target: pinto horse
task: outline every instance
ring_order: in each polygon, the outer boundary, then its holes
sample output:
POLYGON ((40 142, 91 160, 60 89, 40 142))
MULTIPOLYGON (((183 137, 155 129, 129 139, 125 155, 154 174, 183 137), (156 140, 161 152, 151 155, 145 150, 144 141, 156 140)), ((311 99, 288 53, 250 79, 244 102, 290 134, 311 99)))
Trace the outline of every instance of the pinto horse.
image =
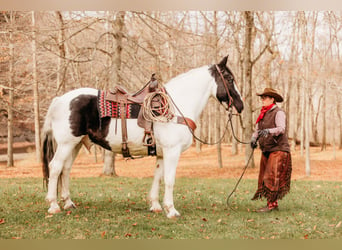
MULTIPOLYGON (((54 98, 47 112, 43 129, 43 172, 48 181, 48 190, 46 198, 50 205, 48 212, 53 214, 61 211, 57 201, 57 186, 60 185, 61 198, 64 202, 64 210, 76 207, 70 198, 69 185, 69 176, 72 165, 82 145, 82 139, 87 136, 95 143, 115 153, 121 153, 122 147, 121 123, 110 117, 100 118, 97 104, 98 90, 90 88, 79 88, 71 91, 59 97, 54 98)), ((172 100, 172 105, 175 105, 175 115, 186 117, 188 121, 197 121, 210 96, 216 97, 218 101, 227 106, 233 106, 240 114, 243 109, 243 101, 237 88, 233 74, 227 65, 227 57, 225 57, 217 64, 193 69, 174 78, 165 84, 165 90, 172 100)), ((149 196, 151 204, 150 211, 159 212, 163 210, 159 200, 159 184, 163 177, 165 187, 165 192, 163 202, 163 208, 168 218, 180 216, 174 205, 173 192, 177 167, 180 154, 191 146, 193 136, 188 126, 177 123, 174 119, 168 122, 153 122, 153 129, 157 150, 155 174, 149 196)), ((146 146, 143 145, 144 129, 138 126, 136 119, 127 119, 128 143, 132 155, 143 155, 146 151, 146 146)))

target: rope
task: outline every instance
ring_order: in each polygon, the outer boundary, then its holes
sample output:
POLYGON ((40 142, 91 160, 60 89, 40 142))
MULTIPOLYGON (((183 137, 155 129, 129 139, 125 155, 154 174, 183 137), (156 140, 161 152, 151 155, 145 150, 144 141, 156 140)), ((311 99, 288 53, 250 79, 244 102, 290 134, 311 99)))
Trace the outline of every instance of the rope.
POLYGON ((242 178, 245 173, 245 172, 248 167, 250 161, 252 157, 254 152, 254 148, 253 148, 246 165, 245 166, 242 173, 235 186, 231 193, 228 196, 226 202, 227 206, 234 211, 237 211, 234 208, 229 205, 229 200, 233 194, 236 190, 242 178))
POLYGON ((174 116, 174 109, 172 105, 170 105, 170 100, 169 96, 165 93, 161 92, 153 92, 148 94, 147 94, 143 102, 143 116, 145 120, 152 122, 161 122, 165 123, 170 121, 174 116))

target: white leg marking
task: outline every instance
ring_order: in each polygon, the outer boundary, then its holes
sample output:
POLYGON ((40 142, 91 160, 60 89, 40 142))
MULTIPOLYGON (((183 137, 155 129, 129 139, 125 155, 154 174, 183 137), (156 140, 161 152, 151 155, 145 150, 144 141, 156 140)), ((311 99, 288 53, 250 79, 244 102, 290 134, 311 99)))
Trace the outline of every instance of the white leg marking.
POLYGON ((70 191, 69 187, 70 179, 70 173, 72 166, 73 163, 82 145, 83 144, 78 144, 74 149, 72 155, 66 160, 65 165, 62 172, 62 180, 61 199, 65 202, 64 209, 66 210, 72 208, 76 208, 76 206, 72 201, 70 197, 70 191))
POLYGON ((176 169, 178 164, 179 156, 180 158, 180 149, 178 148, 174 148, 166 150, 163 152, 164 160, 164 173, 165 191, 163 203, 164 209, 166 213, 168 218, 180 217, 180 213, 176 210, 174 206, 173 195, 173 190, 175 182, 176 173, 176 169))
POLYGON ((71 154, 73 147, 74 146, 66 145, 58 145, 55 155, 49 165, 50 172, 49 177, 48 192, 46 198, 50 205, 48 212, 52 214, 57 213, 61 211, 59 206, 57 202, 57 189, 58 179, 63 169, 65 163, 67 159, 71 154))
POLYGON ((154 177, 151 189, 149 195, 149 199, 151 202, 150 212, 161 212, 162 210, 162 208, 159 202, 159 194, 160 182, 163 176, 163 168, 164 170, 163 163, 163 159, 158 157, 157 159, 156 168, 154 173, 154 177))

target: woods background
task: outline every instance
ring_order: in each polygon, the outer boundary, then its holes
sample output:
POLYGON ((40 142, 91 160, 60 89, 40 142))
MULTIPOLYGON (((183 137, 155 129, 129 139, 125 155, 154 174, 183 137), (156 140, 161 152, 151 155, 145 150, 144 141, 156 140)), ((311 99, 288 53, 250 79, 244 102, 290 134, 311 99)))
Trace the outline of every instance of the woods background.
MULTIPOLYGON (((224 56, 229 54, 229 66, 233 71, 245 103, 245 108, 240 119, 234 117, 234 125, 238 137, 246 141, 250 139, 256 118, 261 107, 261 103, 255 94, 262 91, 266 87, 272 87, 281 92, 285 100, 280 106, 286 111, 292 150, 299 150, 306 155, 308 168, 310 158, 309 145, 319 146, 324 150, 327 145, 342 148, 342 105, 341 60, 342 12, 322 11, 275 11, 271 12, 259 11, 158 11, 144 12, 122 11, 84 12, 57 11, 29 12, 4 11, 0 12, 0 143, 7 143, 8 166, 13 166, 13 141, 26 141, 35 142, 37 151, 37 159, 40 159, 40 132, 47 109, 53 97, 79 87, 92 87, 102 89, 110 89, 120 84, 132 92, 138 91, 149 79, 152 73, 157 73, 160 82, 165 83, 173 77, 195 67, 216 63, 224 56)), ((197 135, 210 142, 216 141, 223 131, 227 121, 226 111, 214 100, 210 100, 198 123, 197 135)), ((225 136, 224 143, 232 144, 233 154, 244 149, 242 145, 237 145, 229 129, 225 136)), ((246 150, 246 157, 250 150, 247 145, 246 150)))

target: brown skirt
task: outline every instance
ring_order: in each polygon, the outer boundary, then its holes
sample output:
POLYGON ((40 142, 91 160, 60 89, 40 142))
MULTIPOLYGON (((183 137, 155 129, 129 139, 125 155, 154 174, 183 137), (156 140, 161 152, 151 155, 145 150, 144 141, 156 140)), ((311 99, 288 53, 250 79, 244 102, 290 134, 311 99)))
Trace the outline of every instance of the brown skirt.
POLYGON ((268 153, 263 153, 260 162, 260 169, 258 181, 258 187, 256 192, 252 200, 256 200, 265 197, 268 202, 273 202, 283 198, 290 190, 290 186, 291 178, 292 166, 291 155, 289 152, 278 151, 274 152, 268 153))

